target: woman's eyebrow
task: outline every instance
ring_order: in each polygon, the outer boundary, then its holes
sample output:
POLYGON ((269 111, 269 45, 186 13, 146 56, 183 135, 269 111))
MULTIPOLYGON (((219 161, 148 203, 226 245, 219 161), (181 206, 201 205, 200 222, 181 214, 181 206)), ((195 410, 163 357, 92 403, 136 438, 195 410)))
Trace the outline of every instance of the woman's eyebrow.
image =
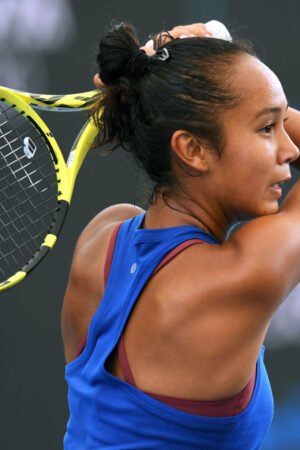
MULTIPOLYGON (((269 108, 265 108, 259 112, 255 115, 254 120, 255 120, 261 116, 264 115, 268 114, 273 113, 277 114, 282 112, 282 108, 278 107, 273 107, 269 108)), ((287 110, 289 105, 287 103, 286 110, 287 110)))

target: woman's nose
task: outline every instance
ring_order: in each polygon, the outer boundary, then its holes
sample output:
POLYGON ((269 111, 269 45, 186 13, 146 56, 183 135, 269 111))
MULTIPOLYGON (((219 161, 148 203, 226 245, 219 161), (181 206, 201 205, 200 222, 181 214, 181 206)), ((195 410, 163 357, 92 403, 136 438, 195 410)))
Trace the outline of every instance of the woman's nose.
POLYGON ((299 157, 299 153, 300 153, 299 149, 294 143, 289 136, 286 131, 284 131, 284 135, 285 135, 282 142, 281 143, 281 150, 279 154, 280 156, 280 164, 286 163, 290 163, 297 159, 299 157))

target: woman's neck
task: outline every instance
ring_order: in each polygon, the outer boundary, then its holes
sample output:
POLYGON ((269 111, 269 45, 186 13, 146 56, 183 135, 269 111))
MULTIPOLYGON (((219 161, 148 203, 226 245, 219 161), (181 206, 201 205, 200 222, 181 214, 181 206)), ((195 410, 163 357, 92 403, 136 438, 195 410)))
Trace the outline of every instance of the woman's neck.
POLYGON ((163 228, 187 225, 195 226, 202 229, 216 238, 220 242, 224 241, 229 225, 227 218, 222 217, 222 214, 217 214, 204 204, 200 204, 186 199, 184 201, 178 198, 172 198, 158 194, 154 204, 149 209, 145 217, 144 224, 144 228, 163 228))

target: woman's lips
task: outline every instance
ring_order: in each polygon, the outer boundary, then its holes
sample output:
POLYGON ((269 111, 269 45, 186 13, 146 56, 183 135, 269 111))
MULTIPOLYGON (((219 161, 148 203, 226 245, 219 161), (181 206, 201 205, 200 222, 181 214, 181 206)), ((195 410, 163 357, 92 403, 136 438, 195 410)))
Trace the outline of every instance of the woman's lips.
POLYGON ((271 185, 270 188, 270 189, 276 196, 280 197, 282 194, 282 188, 278 185, 282 184, 287 181, 291 180, 291 174, 288 174, 288 176, 280 181, 271 185))
POLYGON ((270 190, 278 197, 280 197, 282 194, 282 190, 280 186, 279 187, 279 183, 276 183, 270 186, 270 190))

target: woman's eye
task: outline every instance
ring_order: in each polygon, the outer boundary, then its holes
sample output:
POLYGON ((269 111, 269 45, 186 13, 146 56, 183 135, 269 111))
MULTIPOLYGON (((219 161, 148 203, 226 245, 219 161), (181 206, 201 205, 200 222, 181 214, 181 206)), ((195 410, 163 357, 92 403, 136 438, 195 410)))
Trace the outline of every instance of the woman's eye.
POLYGON ((275 123, 273 123, 268 125, 262 129, 260 130, 265 132, 267 133, 270 133, 272 129, 275 125, 275 123))
MULTIPOLYGON (((276 126, 276 123, 272 123, 270 124, 265 127, 261 129, 261 131, 266 132, 268 134, 271 132, 272 128, 276 126)), ((287 118, 285 118, 284 117, 283 122, 285 122, 289 119, 287 118)))

